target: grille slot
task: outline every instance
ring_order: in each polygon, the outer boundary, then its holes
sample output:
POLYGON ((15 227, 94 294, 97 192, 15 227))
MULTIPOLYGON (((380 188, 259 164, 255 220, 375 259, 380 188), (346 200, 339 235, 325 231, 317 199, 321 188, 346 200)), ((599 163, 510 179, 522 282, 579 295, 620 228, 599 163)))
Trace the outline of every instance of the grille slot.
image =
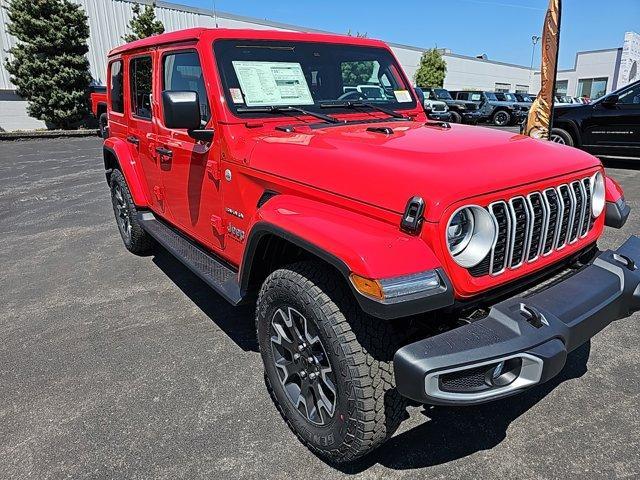
POLYGON ((496 243, 490 255, 490 270, 493 275, 498 274, 505 270, 509 253, 508 248, 510 243, 511 233, 511 219, 506 202, 497 202, 489 206, 489 211, 495 217, 498 228, 496 243))
POLYGON ((484 260, 468 271, 476 278, 487 274, 498 275, 509 269, 515 269, 526 263, 533 262, 586 236, 596 223, 591 214, 591 192, 590 179, 586 178, 539 192, 532 192, 525 197, 519 196, 489 204, 488 210, 495 220, 497 227, 497 234, 493 248, 484 260))
POLYGON ((528 242, 530 234, 530 214, 527 207, 527 203, 524 197, 515 197, 510 200, 509 204, 513 228, 512 229, 510 264, 511 268, 515 268, 523 264, 528 246, 528 242))
POLYGON ((547 215, 546 206, 539 192, 534 192, 527 197, 531 213, 531 236, 529 248, 528 261, 533 261, 539 257, 541 253, 545 236, 545 228, 547 220, 547 215))

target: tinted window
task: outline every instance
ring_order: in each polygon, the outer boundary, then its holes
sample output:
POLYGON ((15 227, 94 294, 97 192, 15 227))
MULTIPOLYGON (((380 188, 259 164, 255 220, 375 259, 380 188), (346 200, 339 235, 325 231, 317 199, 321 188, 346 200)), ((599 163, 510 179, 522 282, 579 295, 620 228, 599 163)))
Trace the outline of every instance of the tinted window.
POLYGON ((111 110, 115 112, 122 113, 124 112, 123 75, 122 61, 113 61, 110 67, 111 71, 110 86, 111 110))
POLYGON ((449 92, 445 89, 435 89, 434 92, 436 93, 436 97, 439 99, 444 100, 451 100, 452 98, 449 92))
POLYGON ((619 103, 624 104, 635 105, 640 106, 640 83, 634 87, 624 92, 619 95, 619 103))
POLYGON ((203 74, 198 55, 196 52, 180 52, 172 54, 166 55, 163 61, 163 89, 170 91, 197 91, 200 104, 201 119, 206 123, 210 118, 210 111, 203 74))
POLYGON ((132 108, 132 112, 135 116, 146 119, 152 118, 151 105, 152 81, 152 61, 151 57, 139 57, 132 60, 130 64, 130 85, 132 108))

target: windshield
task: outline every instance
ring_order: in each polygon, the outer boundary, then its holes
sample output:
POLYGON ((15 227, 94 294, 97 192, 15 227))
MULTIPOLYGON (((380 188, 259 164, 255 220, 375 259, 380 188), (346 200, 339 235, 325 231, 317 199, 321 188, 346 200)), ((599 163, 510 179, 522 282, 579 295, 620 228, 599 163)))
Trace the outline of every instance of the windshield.
POLYGON ((383 48, 324 43, 247 40, 219 40, 214 43, 214 50, 227 102, 232 112, 250 116, 278 115, 278 111, 258 112, 248 107, 273 107, 296 106, 311 111, 318 111, 323 107, 323 113, 333 110, 340 113, 353 112, 345 107, 346 103, 360 101, 395 110, 415 108, 416 102, 400 72, 400 68, 390 52, 383 48))
POLYGON ((434 89, 435 95, 436 93, 436 98, 440 100, 452 100, 452 98, 448 90, 444 89, 434 89))
POLYGON ((486 95, 487 100, 492 101, 498 101, 498 100, 495 94, 491 92, 485 92, 485 97, 486 95))

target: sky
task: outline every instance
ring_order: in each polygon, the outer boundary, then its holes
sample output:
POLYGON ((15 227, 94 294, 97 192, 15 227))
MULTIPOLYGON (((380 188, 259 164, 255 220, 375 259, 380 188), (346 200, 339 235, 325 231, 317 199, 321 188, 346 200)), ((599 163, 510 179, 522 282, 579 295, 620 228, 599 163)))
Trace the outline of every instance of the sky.
MULTIPOLYGON (((341 33, 348 31, 366 33, 369 37, 421 47, 447 48, 455 53, 473 56, 486 53, 490 59, 528 66, 531 62, 532 50, 531 36, 540 34, 548 0, 411 0, 391 1, 359 0, 168 0, 172 2, 209 9, 214 5, 220 11, 341 33)), ((560 58, 559 68, 573 68, 577 51, 621 47, 625 31, 640 31, 640 0, 563 0, 560 58)), ((535 50, 535 63, 539 63, 540 49, 539 43, 535 50)))

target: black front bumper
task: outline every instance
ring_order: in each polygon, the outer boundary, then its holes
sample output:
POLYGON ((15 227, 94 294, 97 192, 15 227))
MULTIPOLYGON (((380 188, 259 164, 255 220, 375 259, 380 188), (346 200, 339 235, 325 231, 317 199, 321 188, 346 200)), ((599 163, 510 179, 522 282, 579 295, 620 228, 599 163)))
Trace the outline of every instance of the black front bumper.
POLYGON ((413 343, 398 350, 394 358, 394 364, 397 388, 402 395, 423 403, 457 405, 477 404, 511 395, 552 378, 562 370, 568 353, 584 343, 614 320, 626 317, 640 309, 640 239, 632 235, 618 250, 602 252, 587 266, 561 281, 530 295, 511 298, 493 306, 487 317, 436 336, 413 343))

